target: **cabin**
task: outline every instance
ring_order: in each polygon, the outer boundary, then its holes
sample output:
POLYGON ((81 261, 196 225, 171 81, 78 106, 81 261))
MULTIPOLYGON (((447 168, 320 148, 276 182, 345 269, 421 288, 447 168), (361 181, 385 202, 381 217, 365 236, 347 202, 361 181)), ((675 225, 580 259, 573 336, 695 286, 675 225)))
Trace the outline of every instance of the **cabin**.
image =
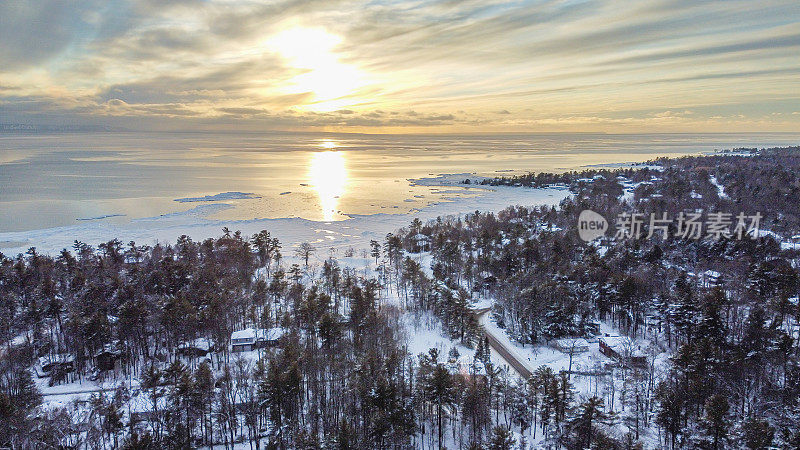
POLYGON ((477 276, 477 278, 480 282, 480 289, 490 289, 497 284, 497 278, 488 271, 481 271, 477 276))
POLYGON ((579 353, 588 352, 590 347, 589 343, 586 339, 580 338, 562 338, 560 339, 556 339, 551 342, 551 345, 558 350, 564 353, 579 353))
POLYGON ((255 344, 258 330, 254 328, 247 328, 247 329, 236 331, 231 334, 231 348, 232 352, 238 352, 251 351, 255 348, 255 344))
POLYGON ((40 378, 46 377, 55 374, 66 374, 74 371, 74 357, 68 354, 58 354, 54 355, 48 355, 40 357, 38 361, 37 374, 40 378))
POLYGON ((627 337, 621 336, 603 336, 598 339, 599 350, 603 355, 616 360, 628 366, 639 368, 643 368, 647 366, 647 361, 646 357, 642 352, 640 346, 637 346, 634 341, 627 337))
POLYGON ((706 288, 711 288, 720 285, 720 281, 721 275, 719 272, 711 270, 707 270, 698 275, 698 281, 700 286, 706 288))
POLYGON ((599 351, 604 355, 610 358, 619 359, 620 357, 621 346, 624 344, 624 339, 628 339, 618 336, 606 336, 598 339, 599 351))
POLYGON ((148 421, 156 418, 159 413, 167 410, 172 405, 169 405, 167 395, 157 396, 155 404, 147 392, 141 391, 137 395, 133 396, 129 402, 130 414, 130 423, 131 425, 144 421, 148 421))
POLYGON ((179 344, 177 351, 181 356, 192 358, 197 358, 206 356, 210 352, 211 346, 210 341, 205 338, 197 338, 192 341, 179 344))
POLYGON ((260 329, 256 341, 256 348, 261 348, 276 347, 280 344, 280 340, 284 337, 285 331, 283 328, 276 327, 268 329, 260 329))
POLYGON ((284 328, 277 328, 265 329, 249 328, 233 332, 231 336, 231 348, 232 352, 240 352, 251 351, 260 348, 274 347, 278 346, 285 333, 284 328))
POLYGON ((97 369, 103 371, 119 370, 123 354, 120 350, 115 350, 108 347, 94 355, 97 369))

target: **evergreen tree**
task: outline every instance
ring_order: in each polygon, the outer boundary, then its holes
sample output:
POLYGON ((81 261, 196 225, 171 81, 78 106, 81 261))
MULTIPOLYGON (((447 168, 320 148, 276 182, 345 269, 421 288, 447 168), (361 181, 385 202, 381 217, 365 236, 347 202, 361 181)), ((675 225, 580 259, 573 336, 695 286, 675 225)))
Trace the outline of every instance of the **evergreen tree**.
POLYGON ((516 442, 510 430, 506 426, 498 425, 493 428, 491 437, 487 445, 487 450, 512 450, 516 442))
POLYGON ((595 434, 595 427, 599 424, 612 425, 613 415, 606 413, 604 401, 600 398, 596 397, 591 397, 579 405, 577 413, 570 424, 580 448, 590 448, 595 434))
POLYGON ((775 429, 765 420, 753 417, 745 421, 742 427, 742 436, 744 443, 748 449, 755 450, 759 450, 767 448, 771 445, 775 434, 775 429))
POLYGON ((705 409, 705 413, 701 422, 702 425, 707 434, 711 439, 711 447, 715 450, 720 449, 727 439, 729 431, 729 422, 728 415, 730 407, 726 397, 720 394, 714 394, 706 400, 705 409))

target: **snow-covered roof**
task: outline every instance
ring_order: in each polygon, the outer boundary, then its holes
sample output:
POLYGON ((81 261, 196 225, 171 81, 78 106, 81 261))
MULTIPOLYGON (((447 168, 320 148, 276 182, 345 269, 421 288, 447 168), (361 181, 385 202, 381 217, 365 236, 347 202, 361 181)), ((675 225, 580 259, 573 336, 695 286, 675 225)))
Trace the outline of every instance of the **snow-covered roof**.
POLYGON ((184 342, 179 345, 179 348, 183 349, 190 348, 194 348, 209 351, 211 347, 210 341, 206 338, 197 338, 190 342, 184 342))
POLYGON ((276 340, 282 337, 286 333, 285 329, 278 327, 274 327, 266 330, 258 330, 262 332, 259 337, 263 337, 269 340, 276 340))
POLYGON ((273 340, 281 337, 286 333, 285 329, 278 327, 267 329, 248 328, 243 330, 236 331, 231 334, 231 340, 251 339, 249 340, 262 339, 273 340))
POLYGON ((247 328, 247 329, 235 331, 231 334, 231 340, 244 339, 255 339, 258 331, 254 328, 247 328))
POLYGON ((609 347, 614 348, 620 348, 625 345, 632 345, 632 340, 625 336, 604 336, 599 338, 602 341, 609 347))
MULTIPOLYGON (((154 411, 153 402, 148 393, 141 391, 138 395, 131 397, 129 404, 131 413, 146 413, 154 411)), ((159 411, 167 410, 168 405, 168 400, 166 395, 162 395, 156 399, 156 405, 159 411)))
POLYGON ((96 353, 95 356, 100 355, 104 353, 108 353, 116 355, 120 355, 124 352, 120 349, 122 348, 122 343, 118 340, 116 340, 112 343, 108 343, 104 344, 103 348, 96 353))
POLYGON ((589 345, 588 341, 582 338, 561 338, 554 341, 557 346, 561 348, 570 348, 574 346, 575 348, 588 347, 589 345))
POLYGON ((640 346, 635 343, 631 338, 624 336, 604 336, 599 338, 599 340, 605 343, 609 347, 619 353, 625 351, 630 350, 630 356, 637 357, 645 356, 640 346))
POLYGON ((41 366, 44 366, 48 364, 59 363, 68 363, 74 361, 74 357, 69 354, 59 354, 55 355, 47 355, 40 357, 38 361, 41 366))

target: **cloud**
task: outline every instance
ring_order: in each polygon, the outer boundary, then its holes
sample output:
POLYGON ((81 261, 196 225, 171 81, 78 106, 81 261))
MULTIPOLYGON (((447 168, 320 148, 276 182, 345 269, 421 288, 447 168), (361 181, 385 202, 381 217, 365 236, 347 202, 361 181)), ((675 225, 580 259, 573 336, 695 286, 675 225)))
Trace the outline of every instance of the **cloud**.
POLYGON ((46 0, 34 2, 22 0, 8 0, 0 3, 0 65, 5 70, 14 70, 31 66, 48 60, 66 50, 79 39, 82 27, 85 23, 83 16, 98 5, 94 1, 77 2, 68 2, 56 0, 46 0))
POLYGON ((254 78, 269 80, 286 79, 297 72, 282 66, 280 59, 261 56, 255 58, 220 66, 207 67, 200 65, 185 66, 182 74, 169 73, 150 78, 143 78, 131 82, 115 84, 103 88, 97 94, 101 99, 120 98, 129 103, 140 103, 174 101, 191 101, 201 99, 214 99, 222 97, 243 96, 245 91, 252 88, 254 78))
POLYGON ((4 121, 47 121, 107 123, 134 128, 261 127, 366 129, 375 128, 520 129, 554 126, 660 129, 677 125, 695 130, 711 123, 731 123, 734 110, 755 127, 797 130, 800 93, 800 29, 797 24, 800 6, 795 0, 731 1, 645 0, 633 3, 621 0, 573 1, 551 0, 435 0, 428 2, 397 1, 279 0, 264 3, 247 0, 135 0, 70 2, 54 0, 33 3, 13 0, 0 3, 0 109, 4 121), (285 57, 287 49, 275 48, 269 37, 289 28, 319 28, 337 39, 319 67, 295 67, 285 57), (328 85, 354 80, 350 89, 330 90, 328 85), (321 91, 336 92, 322 99, 321 91))

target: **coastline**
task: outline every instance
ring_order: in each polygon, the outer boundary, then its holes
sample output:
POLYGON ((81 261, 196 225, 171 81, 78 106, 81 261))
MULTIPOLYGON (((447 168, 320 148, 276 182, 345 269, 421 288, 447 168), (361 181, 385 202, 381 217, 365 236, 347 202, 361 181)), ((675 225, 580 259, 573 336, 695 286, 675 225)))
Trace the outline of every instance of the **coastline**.
POLYGON ((455 216, 476 211, 497 212, 511 205, 527 206, 556 205, 571 194, 567 190, 558 188, 525 189, 503 186, 476 186, 459 183, 468 176, 475 179, 482 178, 471 174, 444 174, 435 177, 407 180, 413 185, 430 187, 445 195, 442 199, 407 213, 349 214, 347 219, 327 222, 293 217, 272 219, 218 220, 207 217, 219 209, 228 207, 226 203, 210 203, 202 205, 209 214, 194 208, 183 212, 154 217, 135 219, 123 224, 92 222, 66 226, 25 231, 0 233, 0 252, 10 256, 25 252, 29 247, 35 247, 39 253, 55 254, 66 248, 71 248, 75 240, 94 246, 116 238, 125 243, 133 241, 139 244, 172 243, 183 234, 197 240, 218 236, 224 227, 248 236, 265 229, 279 240, 284 248, 292 248, 306 241, 323 251, 316 257, 323 258, 333 249, 366 248, 372 239, 382 241, 387 234, 407 225, 415 218, 425 221, 438 217, 455 216), (479 195, 455 195, 467 192, 479 195))

